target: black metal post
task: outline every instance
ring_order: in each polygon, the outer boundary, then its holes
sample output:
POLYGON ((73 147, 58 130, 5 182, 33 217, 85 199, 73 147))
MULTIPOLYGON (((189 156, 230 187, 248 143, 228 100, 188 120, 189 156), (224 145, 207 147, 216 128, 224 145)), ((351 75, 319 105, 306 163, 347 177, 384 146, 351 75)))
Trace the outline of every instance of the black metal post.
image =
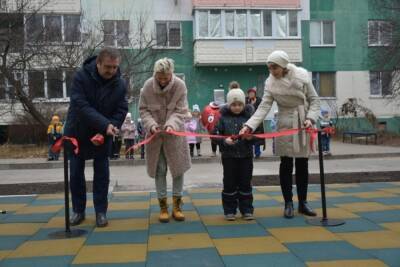
POLYGON ((64 202, 65 212, 64 210, 65 216, 65 230, 63 231, 57 231, 49 234, 48 236, 53 239, 72 238, 79 237, 86 234, 88 232, 85 230, 79 229, 75 229, 71 230, 70 228, 69 213, 69 184, 68 159, 69 155, 72 150, 72 146, 70 141, 68 140, 64 140, 63 142, 64 152, 63 150, 64 162, 64 202))
POLYGON ((323 226, 337 226, 345 224, 346 223, 342 220, 332 219, 328 219, 327 213, 326 202, 325 180, 324 173, 323 155, 322 146, 322 140, 321 131, 318 131, 318 149, 319 163, 320 175, 321 197, 322 205, 323 217, 321 218, 308 219, 307 222, 312 225, 323 226))

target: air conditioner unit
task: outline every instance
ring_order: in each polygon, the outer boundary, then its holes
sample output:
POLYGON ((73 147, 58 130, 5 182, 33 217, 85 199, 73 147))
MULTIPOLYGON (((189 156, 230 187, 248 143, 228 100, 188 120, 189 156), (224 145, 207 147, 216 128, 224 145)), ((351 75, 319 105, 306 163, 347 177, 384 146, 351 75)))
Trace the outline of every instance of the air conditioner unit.
POLYGON ((0 0, 0 11, 7 11, 7 0, 0 0))

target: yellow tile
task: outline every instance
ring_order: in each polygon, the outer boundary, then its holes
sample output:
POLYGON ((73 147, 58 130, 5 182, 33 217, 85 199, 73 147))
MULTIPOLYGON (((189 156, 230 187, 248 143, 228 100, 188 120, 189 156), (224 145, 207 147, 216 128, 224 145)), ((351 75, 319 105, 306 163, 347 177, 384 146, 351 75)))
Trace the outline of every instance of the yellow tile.
POLYGON ((61 205, 45 205, 43 206, 27 206, 22 208, 18 210, 15 214, 24 214, 41 213, 54 213, 59 211, 63 206, 61 205))
MULTIPOLYGON (((200 218, 196 211, 184 211, 185 219, 186 222, 195 221, 199 221, 200 219, 200 218)), ((157 212, 150 214, 150 222, 148 223, 153 224, 160 223, 158 219, 159 215, 159 213, 157 212)), ((172 217, 171 220, 173 220, 172 217)))
POLYGON ((387 188, 379 189, 382 191, 396 194, 400 194, 400 187, 396 187, 398 188, 387 188))
POLYGON ((337 189, 348 188, 352 188, 359 187, 359 185, 357 184, 327 184, 326 187, 328 188, 337 189))
MULTIPOLYGON (((337 219, 345 219, 358 218, 360 217, 356 214, 352 213, 349 211, 344 209, 338 208, 327 208, 327 210, 328 218, 337 219)), ((323 213, 321 208, 316 209, 314 210, 316 211, 318 216, 322 216, 322 212, 323 213)))
POLYGON ((147 218, 145 219, 121 219, 109 220, 109 224, 107 227, 99 228, 95 228, 94 232, 102 232, 123 231, 129 231, 140 230, 144 230, 148 229, 149 221, 147 218))
POLYGON ((394 208, 380 203, 374 202, 354 202, 356 203, 336 204, 335 205, 346 210, 348 210, 352 212, 359 212, 378 211, 389 210, 393 210, 394 208))
POLYGON ((222 200, 220 199, 193 199, 192 201, 195 206, 221 206, 222 204, 222 200))
MULTIPOLYGON (((183 205, 186 203, 191 203, 192 201, 192 199, 190 197, 186 196, 185 195, 182 199, 183 203, 183 205)), ((157 198, 151 198, 150 203, 152 205, 159 205, 159 202, 157 198)), ((172 205, 172 197, 171 197, 167 199, 167 203, 170 205, 172 205)))
POLYGON ((349 196, 353 196, 365 199, 374 198, 385 198, 394 197, 398 197, 398 195, 392 193, 381 191, 375 191, 371 192, 363 192, 351 194, 349 194, 349 196))
POLYGON ((74 258, 73 264, 92 264, 101 263, 105 264, 110 263, 117 263, 140 262, 144 262, 146 259, 146 252, 147 244, 116 244, 114 245, 103 245, 85 246, 80 250, 78 255, 74 258))
POLYGON ((395 232, 400 233, 400 222, 395 222, 391 223, 384 223, 380 225, 383 226, 383 227, 395 232))
POLYGON ((15 211, 16 211, 26 206, 26 204, 0 204, 0 210, 4 210, 8 212, 15 211))
POLYGON ((75 255, 83 245, 86 239, 84 238, 76 238, 74 239, 53 240, 35 241, 28 241, 24 243, 19 247, 10 255, 7 257, 12 258, 20 258, 37 257, 54 256, 71 255, 75 255))
POLYGON ((201 218, 202 222, 206 225, 231 225, 250 224, 254 224, 257 222, 253 221, 247 221, 240 219, 240 215, 236 215, 238 219, 234 221, 227 221, 225 220, 223 215, 222 214, 220 215, 202 215, 201 218))
POLYGON ((112 211, 123 210, 137 210, 148 209, 150 205, 149 201, 135 201, 131 202, 110 202, 108 206, 108 210, 112 211))
POLYGON ((285 202, 284 201, 283 196, 279 195, 280 196, 270 196, 272 200, 273 199, 281 203, 285 202))
POLYGON ((372 231, 370 232, 365 232, 343 233, 338 233, 337 235, 348 242, 359 248, 364 249, 370 249, 393 248, 400 248, 400 234, 390 231, 372 231))
POLYGON ((223 190, 219 188, 195 188, 197 189, 192 189, 188 191, 191 193, 219 193, 223 190))
POLYGON ((137 192, 131 191, 133 192, 112 192, 113 196, 120 197, 139 196, 147 196, 151 193, 147 192, 137 192))
POLYGON ((341 240, 337 236, 322 227, 313 227, 295 227, 273 228, 267 230, 280 241, 285 243, 298 242, 305 242, 326 241, 330 241, 341 240))
POLYGON ((265 194, 253 194, 253 199, 256 200, 268 200, 273 199, 265 194))
POLYGON ((8 255, 12 253, 12 251, 10 250, 0 250, 0 261, 6 258, 8 255))
POLYGON ((312 267, 338 267, 336 266, 345 267, 386 267, 387 265, 382 262, 382 261, 374 259, 369 259, 371 260, 339 260, 331 261, 311 262, 306 262, 307 266, 312 267))
MULTIPOLYGON (((37 199, 39 200, 43 200, 58 199, 64 199, 64 194, 60 194, 62 193, 58 194, 46 194, 38 195, 37 199)), ((70 194, 70 198, 71 200, 71 196, 70 194)))
POLYGON ((193 234, 182 234, 160 235, 149 235, 148 247, 149 251, 173 250, 180 249, 202 248, 213 247, 213 244, 208 234, 202 233, 197 233, 193 234))
POLYGON ((13 235, 32 235, 36 233, 40 228, 43 225, 40 223, 8 223, 6 224, 0 224, 0 236, 13 235))
POLYGON ((254 216, 257 217, 278 217, 283 216, 283 207, 270 207, 266 208, 256 208, 254 211, 254 216))
MULTIPOLYGON (((347 196, 347 194, 337 191, 326 191, 326 197, 340 197, 347 196)), ((321 192, 310 192, 306 195, 309 197, 311 197, 315 199, 321 199, 321 192)))
POLYGON ((288 252, 287 248, 277 241, 274 237, 268 236, 264 237, 256 237, 238 238, 216 239, 213 240, 218 251, 220 255, 224 256, 229 255, 257 254, 264 253, 277 253, 288 252), (244 245, 237 245, 242 244, 244 245))
MULTIPOLYGON (((52 217, 47 224, 43 225, 43 228, 61 228, 65 227, 65 217, 52 217)), ((95 225, 95 218, 91 216, 91 217, 86 216, 85 220, 78 226, 82 227, 89 226, 89 227, 95 225)))
POLYGON ((255 187, 257 189, 257 191, 264 192, 280 192, 281 190, 280 186, 259 186, 255 187))

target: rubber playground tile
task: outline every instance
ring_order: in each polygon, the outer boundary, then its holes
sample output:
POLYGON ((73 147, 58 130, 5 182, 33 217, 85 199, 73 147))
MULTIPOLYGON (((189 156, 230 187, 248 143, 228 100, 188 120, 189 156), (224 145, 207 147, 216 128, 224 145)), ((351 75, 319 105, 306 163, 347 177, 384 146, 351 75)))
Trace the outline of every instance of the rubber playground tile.
POLYGON ((221 199, 221 190, 220 192, 212 193, 195 193, 190 195, 190 196, 193 202, 195 200, 206 199, 221 199))
POLYGON ((250 224, 254 224, 257 222, 255 221, 248 221, 241 219, 241 215, 237 214, 236 216, 236 220, 234 221, 228 221, 224 219, 224 215, 221 213, 222 214, 202 215, 201 214, 201 219, 204 225, 208 226, 212 226, 212 225, 216 226, 221 225, 237 225, 250 224))
POLYGON ((254 193, 253 193, 253 197, 254 201, 263 200, 270 200, 273 199, 266 194, 254 193))
POLYGON ((215 239, 224 238, 228 238, 249 237, 266 236, 270 234, 268 233, 267 233, 265 229, 258 224, 254 223, 254 224, 231 225, 209 226, 207 226, 207 230, 211 238, 215 239))
POLYGON ((224 215, 222 205, 217 205, 219 206, 202 206, 196 207, 196 209, 200 216, 204 215, 208 215, 215 214, 213 215, 219 214, 224 215))
POLYGON ((147 195, 132 195, 128 196, 114 195, 113 196, 110 200, 112 202, 136 202, 134 201, 143 202, 148 201, 150 200, 150 196, 149 194, 147 195))
POLYGON ((277 266, 302 267, 306 265, 291 253, 269 253, 267 254, 262 254, 240 255, 235 255, 223 256, 222 259, 226 267, 239 267, 248 266, 254 267, 277 266))
POLYGON ((36 199, 36 196, 0 196, 0 206, 1 208, 1 204, 28 204, 32 202, 32 201, 36 199))
MULTIPOLYGON (((65 227, 61 227, 63 228, 43 228, 41 229, 32 236, 30 237, 29 241, 36 241, 49 240, 53 239, 48 235, 58 232, 65 232, 65 227)), ((91 231, 92 233, 93 228, 78 226, 77 225, 78 228, 83 230, 87 232, 83 235, 82 234, 82 238, 87 238, 91 231)), ((76 227, 72 228, 73 229, 76 227)))
POLYGON ((271 234, 283 243, 309 242, 326 241, 336 241, 340 239, 335 235, 329 231, 322 227, 316 226, 308 226, 306 227, 295 227, 273 228, 268 230, 271 234))
POLYGON ((375 231, 384 230, 384 228, 379 225, 372 222, 368 220, 361 218, 357 218, 359 219, 345 219, 345 224, 339 226, 333 227, 328 227, 327 229, 332 232, 335 233, 359 232, 375 231))
POLYGON ((254 216, 258 218, 267 217, 282 217, 283 215, 283 207, 267 207, 265 208, 258 208, 254 210, 254 216))
POLYGON ((201 193, 221 193, 221 189, 219 188, 197 188, 193 189, 190 189, 189 191, 190 195, 201 193))
POLYGON ((352 212, 362 212, 379 211, 388 210, 392 210, 395 208, 376 202, 355 202, 357 203, 337 204, 335 205, 340 208, 345 209, 352 212))
POLYGON ((382 261, 374 259, 371 259, 367 260, 337 260, 331 261, 311 262, 307 262, 307 266, 312 267, 335 267, 339 266, 344 267, 364 267, 368 266, 369 267, 387 267, 382 261))
POLYGON ((400 234, 400 222, 395 222, 391 223, 385 223, 381 224, 381 226, 392 231, 396 232, 400 234))
POLYGON ((199 249, 182 249, 178 250, 158 251, 152 251, 148 253, 147 267, 161 267, 168 266, 172 267, 176 266, 195 267, 202 267, 206 266, 219 267, 223 267, 224 265, 222 261, 215 248, 201 248, 199 249))
POLYGON ((362 193, 374 192, 377 190, 374 188, 361 185, 363 184, 359 184, 356 186, 352 186, 341 188, 336 188, 335 191, 351 194, 362 193))
POLYGON ((383 231, 360 232, 354 233, 338 233, 337 235, 344 240, 345 240, 353 245, 362 249, 373 249, 394 248, 398 248, 400 251, 400 234, 391 231, 387 231, 383 230, 383 231))
POLYGON ((397 187, 393 188, 393 186, 387 185, 390 186, 386 188, 382 188, 379 190, 386 192, 393 193, 399 195, 400 195, 400 187, 397 187))
POLYGON ((149 234, 151 235, 172 234, 195 233, 206 233, 206 229, 202 223, 198 221, 194 222, 187 222, 183 221, 185 222, 169 223, 165 223, 151 224, 150 228, 149 229, 149 234))
POLYGON ((222 201, 221 198, 217 198, 219 199, 193 199, 192 201, 193 205, 197 206, 207 206, 222 205, 222 201))
POLYGON ((8 258, 18 258, 37 257, 56 256, 73 255, 77 254, 77 253, 84 243, 86 239, 84 238, 74 238, 76 239, 60 240, 54 240, 32 241, 28 241, 23 244, 16 249, 8 258))
MULTIPOLYGON (((327 213, 329 217, 329 218, 342 219, 349 219, 358 218, 360 217, 356 214, 344 209, 338 208, 333 208, 331 207, 327 209, 327 213)), ((322 216, 323 212, 321 208, 315 209, 315 211, 320 216, 322 216)))
POLYGON ((28 204, 1 204, 0 202, 0 210, 4 210, 8 213, 10 212, 14 212, 26 206, 28 204))
POLYGON ((280 186, 258 186, 253 188, 254 191, 263 192, 281 192, 281 190, 280 186))
POLYGON ((105 232, 92 232, 88 237, 84 245, 101 245, 122 244, 131 244, 136 243, 134 244, 146 243, 148 239, 148 231, 139 230, 135 231, 127 231, 105 232))
POLYGON ((372 192, 362 192, 351 194, 352 195, 356 197, 358 197, 364 199, 384 198, 398 197, 398 195, 396 194, 391 193, 382 191, 374 191, 372 192))
POLYGON ((28 235, 32 235, 36 233, 40 228, 43 224, 41 223, 12 223, 8 224, 0 224, 0 236, 9 236, 28 235))
POLYGON ((386 205, 400 205, 400 197, 395 197, 391 198, 375 198, 374 201, 378 203, 380 203, 386 205))
POLYGON ((324 261, 340 260, 361 259, 372 259, 373 257, 364 251, 344 241, 332 241, 328 242, 319 242, 297 243, 286 244, 286 245, 290 251, 305 262, 324 261))
POLYGON ((37 199, 33 201, 28 205, 31 206, 64 206, 65 202, 64 199, 37 199))
POLYGON ((27 214, 46 213, 55 213, 61 210, 64 207, 61 205, 54 205, 42 206, 44 205, 38 206, 34 206, 30 205, 22 208, 15 212, 17 213, 14 214, 20 215, 27 214))
POLYGON ((47 257, 42 257, 20 258, 6 258, 1 264, 2 267, 23 267, 42 266, 61 267, 65 267, 69 266, 72 261, 74 257, 75 256, 51 256, 47 257))
MULTIPOLYGON (((193 203, 192 202, 192 201, 191 197, 187 196, 183 196, 182 199, 182 201, 184 205, 189 204, 193 203)), ((156 198, 151 198, 150 201, 150 205, 152 206, 154 205, 159 206, 159 200, 156 198)), ((172 206, 173 201, 172 197, 168 197, 167 200, 167 204, 170 206, 172 206)))
POLYGON ((110 210, 117 211, 136 210, 139 210, 148 209, 150 205, 150 202, 148 201, 138 201, 134 202, 110 202, 108 206, 109 211, 110 210))
POLYGON ((207 233, 190 233, 188 234, 174 234, 154 235, 150 235, 148 243, 148 251, 156 251, 169 250, 186 249, 201 248, 214 247, 212 241, 207 233))
POLYGON ((0 251, 3 250, 13 250, 15 249, 22 244, 31 237, 29 236, 0 236, 0 251))
MULTIPOLYGON (((194 211, 195 209, 195 207, 191 204, 193 203, 184 203, 181 208, 183 212, 194 211)), ((150 210, 151 213, 159 213, 160 209, 160 208, 158 204, 156 205, 151 205, 149 210, 150 210)), ((169 204, 169 210, 172 211, 172 204, 169 204)))
MULTIPOLYGON (((65 221, 65 217, 55 216, 56 217, 52 217, 47 223, 42 226, 42 228, 64 228, 66 223, 65 221)), ((95 220, 94 216, 86 216, 85 219, 78 227, 82 228, 82 227, 86 228, 90 228, 95 226, 95 220)))
POLYGON ((380 211, 368 212, 356 213, 360 216, 367 219, 372 221, 376 223, 396 222, 398 222, 400 219, 400 210, 388 210, 386 211, 380 211))
POLYGON ((141 210, 132 210, 116 211, 110 210, 107 212, 107 216, 109 220, 114 219, 120 219, 139 218, 147 218, 149 215, 149 211, 148 209, 145 209, 141 210))
POLYGON ((116 264, 121 263, 126 263, 145 262, 146 258, 146 244, 118 244, 114 245, 93 245, 83 246, 78 253, 73 261, 73 264, 83 264, 112 263, 116 264))
POLYGON ((214 244, 218 251, 221 256, 232 255, 259 254, 264 253, 280 253, 288 251, 286 247, 281 244, 278 240, 271 236, 267 236, 263 237, 251 237, 231 238, 213 239, 214 244), (238 245, 242 243, 244 245, 238 245))
POLYGON ((357 202, 355 203, 364 202, 367 200, 358 197, 347 195, 349 196, 337 197, 333 197, 327 198, 327 204, 331 204, 335 205, 337 204, 352 203, 357 202))
POLYGON ((95 228, 94 232, 107 232, 124 231, 145 230, 147 230, 149 226, 149 220, 146 218, 131 218, 129 219, 112 219, 108 220, 108 224, 107 227, 99 228, 95 228))
POLYGON ((254 208, 271 207, 280 206, 281 204, 281 203, 274 199, 269 199, 265 200, 257 200, 253 201, 253 204, 254 208))
POLYGON ((278 217, 262 218, 257 218, 257 222, 267 229, 272 228, 293 227, 304 227, 309 226, 311 225, 307 224, 305 218, 301 216, 297 216, 291 219, 287 219, 282 216, 278 217))
POLYGON ((144 267, 146 266, 146 262, 131 262, 127 263, 107 263, 101 264, 103 263, 87 264, 73 264, 69 266, 82 267, 144 267))
POLYGON ((46 223, 56 214, 52 213, 36 213, 32 214, 11 214, 3 219, 2 218, 1 223, 46 223))
POLYGON ((368 253, 380 260, 389 266, 394 267, 400 267, 400 256, 399 249, 397 248, 393 248, 391 249, 376 249, 366 250, 368 253))
POLYGON ((0 262, 10 254, 12 253, 12 250, 0 250, 0 262))

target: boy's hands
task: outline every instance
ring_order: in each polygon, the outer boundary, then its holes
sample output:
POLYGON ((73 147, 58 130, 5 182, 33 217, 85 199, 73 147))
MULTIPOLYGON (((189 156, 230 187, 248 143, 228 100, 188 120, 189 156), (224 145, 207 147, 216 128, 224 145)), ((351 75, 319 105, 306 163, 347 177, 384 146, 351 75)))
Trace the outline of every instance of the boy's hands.
POLYGON ((231 139, 233 138, 229 137, 225 139, 225 143, 229 145, 233 145, 238 141, 231 139))

